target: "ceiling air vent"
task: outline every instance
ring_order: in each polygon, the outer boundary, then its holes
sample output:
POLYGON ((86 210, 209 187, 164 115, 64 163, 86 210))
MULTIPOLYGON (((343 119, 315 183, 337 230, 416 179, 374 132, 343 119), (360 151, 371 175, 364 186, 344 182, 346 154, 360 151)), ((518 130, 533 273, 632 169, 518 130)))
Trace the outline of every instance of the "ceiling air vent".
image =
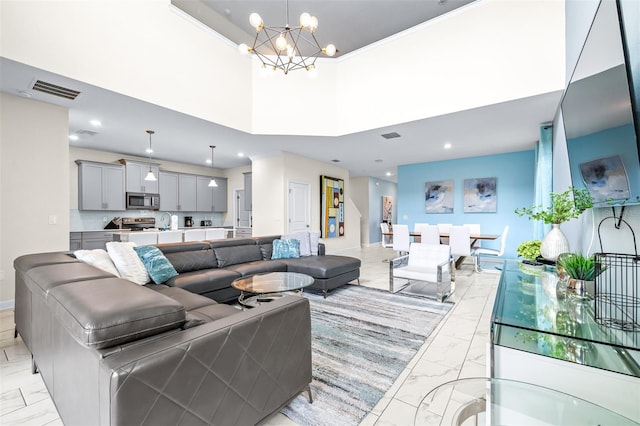
POLYGON ((392 132, 390 133, 382 134, 381 136, 386 139, 400 138, 398 137, 402 136, 396 132, 392 132))
POLYGON ((71 100, 75 100, 76 98, 81 92, 39 80, 37 80, 34 84, 32 88, 34 90, 71 100))
POLYGON ((78 135, 94 136, 98 134, 99 133, 94 131, 88 130, 79 130, 75 132, 78 135))

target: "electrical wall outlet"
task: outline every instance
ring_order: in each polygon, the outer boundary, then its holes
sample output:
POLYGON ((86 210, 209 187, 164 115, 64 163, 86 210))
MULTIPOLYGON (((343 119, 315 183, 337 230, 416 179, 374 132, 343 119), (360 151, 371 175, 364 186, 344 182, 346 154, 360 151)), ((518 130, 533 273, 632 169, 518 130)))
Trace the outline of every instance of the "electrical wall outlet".
POLYGON ((57 216, 55 215, 49 215, 48 220, 48 224, 51 225, 56 225, 57 223, 57 216))

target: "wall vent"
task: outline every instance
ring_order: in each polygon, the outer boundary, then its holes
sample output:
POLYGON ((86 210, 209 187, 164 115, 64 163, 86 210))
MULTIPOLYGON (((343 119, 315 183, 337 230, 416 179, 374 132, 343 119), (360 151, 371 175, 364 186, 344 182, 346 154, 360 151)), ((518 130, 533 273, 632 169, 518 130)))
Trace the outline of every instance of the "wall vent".
POLYGON ((82 129, 75 132, 75 134, 79 135, 94 136, 98 134, 99 133, 94 131, 88 130, 84 130, 82 129))
POLYGON ((390 133, 382 134, 381 136, 386 139, 389 139, 398 138, 402 136, 396 132, 392 132, 390 133))
POLYGON ((37 80, 34 84, 32 88, 34 90, 60 97, 71 100, 75 100, 76 98, 81 92, 39 80, 37 80))

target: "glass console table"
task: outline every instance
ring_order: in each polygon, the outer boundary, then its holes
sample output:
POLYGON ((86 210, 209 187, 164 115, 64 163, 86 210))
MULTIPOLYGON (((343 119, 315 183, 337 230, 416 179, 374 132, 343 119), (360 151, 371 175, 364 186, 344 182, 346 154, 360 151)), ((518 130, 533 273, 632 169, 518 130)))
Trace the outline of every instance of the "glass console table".
POLYGON ((640 358, 640 332, 623 331, 598 324, 594 319, 593 298, 581 297, 558 286, 558 280, 554 267, 546 266, 544 270, 535 270, 514 260, 508 260, 504 263, 491 321, 491 365, 492 377, 517 380, 557 389, 597 403, 606 407, 615 406, 615 410, 636 421, 640 421, 640 358))

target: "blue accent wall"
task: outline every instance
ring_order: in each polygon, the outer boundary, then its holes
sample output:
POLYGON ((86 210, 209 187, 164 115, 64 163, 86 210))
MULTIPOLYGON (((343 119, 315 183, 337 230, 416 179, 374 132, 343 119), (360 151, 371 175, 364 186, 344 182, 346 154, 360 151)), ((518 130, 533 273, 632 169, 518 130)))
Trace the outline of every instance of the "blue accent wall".
MULTIPOLYGON (((483 233, 501 234, 505 225, 510 225, 505 254, 506 258, 517 258, 516 249, 521 242, 531 239, 533 230, 532 222, 525 217, 520 217, 514 213, 515 208, 529 207, 534 201, 534 184, 535 150, 511 153, 399 166, 397 190, 398 195, 396 223, 408 224, 412 231, 415 223, 426 222, 431 224, 446 223, 457 225, 468 223, 479 223, 483 233), (463 181, 468 178, 497 177, 497 213, 463 213, 463 181), (425 214, 425 182, 454 179, 454 212, 446 214, 425 214)), ((499 249, 500 241, 482 242, 483 247, 499 249)))

